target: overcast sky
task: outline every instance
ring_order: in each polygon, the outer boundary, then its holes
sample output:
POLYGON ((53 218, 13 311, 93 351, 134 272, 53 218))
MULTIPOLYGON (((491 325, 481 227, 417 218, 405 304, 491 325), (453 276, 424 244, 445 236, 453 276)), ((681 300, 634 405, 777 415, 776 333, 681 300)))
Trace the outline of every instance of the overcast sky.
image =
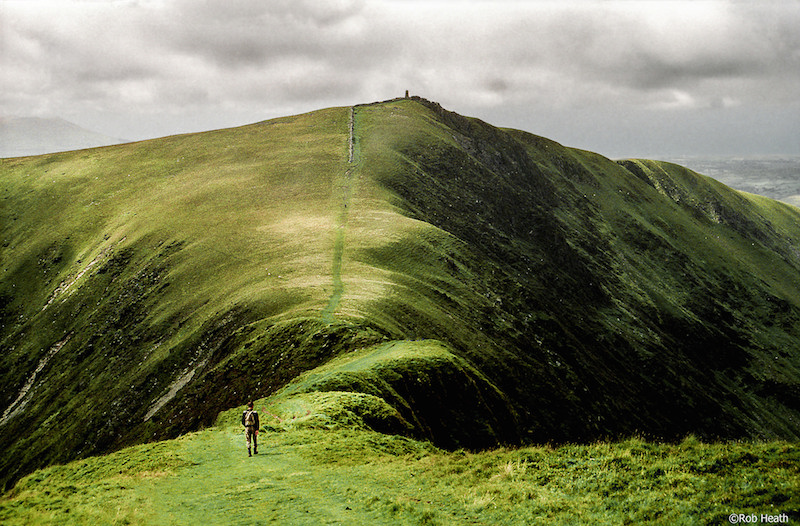
POLYGON ((0 116, 58 116, 113 137, 138 139, 239 125, 331 106, 348 105, 401 96, 405 90, 441 103, 445 108, 502 126, 515 127, 612 157, 640 156, 800 154, 800 1, 702 1, 318 0, 18 0, 0 0, 0 116))

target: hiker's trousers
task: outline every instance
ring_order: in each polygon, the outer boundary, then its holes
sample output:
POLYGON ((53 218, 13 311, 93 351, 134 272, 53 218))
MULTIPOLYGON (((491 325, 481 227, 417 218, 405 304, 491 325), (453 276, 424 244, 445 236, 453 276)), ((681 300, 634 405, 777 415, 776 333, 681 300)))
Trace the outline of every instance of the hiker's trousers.
POLYGON ((257 430, 256 426, 252 425, 253 426, 245 426, 246 443, 249 450, 251 446, 251 440, 254 447, 257 448, 257 436, 256 432, 257 430))

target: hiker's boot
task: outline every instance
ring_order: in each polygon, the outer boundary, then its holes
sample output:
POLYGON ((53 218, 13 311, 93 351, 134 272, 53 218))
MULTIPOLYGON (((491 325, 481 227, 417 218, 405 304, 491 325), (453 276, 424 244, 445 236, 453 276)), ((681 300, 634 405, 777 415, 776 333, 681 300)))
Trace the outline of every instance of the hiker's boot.
POLYGON ((248 456, 250 457, 252 456, 251 451, 250 447, 249 449, 248 447, 248 456))
POLYGON ((258 446, 254 447, 253 453, 257 455, 258 454, 257 447, 258 446))

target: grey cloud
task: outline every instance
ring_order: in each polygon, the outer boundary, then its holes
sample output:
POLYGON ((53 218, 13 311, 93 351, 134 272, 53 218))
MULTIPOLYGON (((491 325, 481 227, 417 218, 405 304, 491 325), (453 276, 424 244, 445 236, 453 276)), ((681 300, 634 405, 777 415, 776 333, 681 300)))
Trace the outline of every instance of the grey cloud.
POLYGON ((262 65, 291 56, 324 56, 347 42, 346 35, 340 34, 341 25, 361 12, 361 2, 334 2, 315 4, 308 2, 282 0, 269 2, 246 0, 223 3, 206 0, 202 2, 180 2, 175 4, 150 31, 152 37, 161 41, 165 48, 210 61, 219 67, 232 68, 253 65, 262 65))
POLYGON ((0 114, 14 108, 106 112, 146 115, 207 115, 232 111, 258 119, 268 110, 276 116, 290 111, 387 98, 409 89, 459 111, 476 111, 489 120, 505 107, 525 108, 529 115, 550 110, 582 111, 598 107, 671 111, 681 108, 707 108, 722 111, 761 104, 800 105, 800 4, 793 2, 552 2, 420 2, 373 0, 167 0, 152 2, 79 3, 62 0, 55 12, 0 11, 4 42, 0 60, 0 114))
MULTIPOLYGON (((667 19, 645 18, 634 12, 619 8, 619 2, 592 10, 582 9, 573 4, 541 18, 531 13, 508 23, 508 30, 501 33, 509 36, 498 41, 496 46, 500 64, 508 71, 529 69, 540 77, 559 78, 585 84, 595 90, 604 85, 609 93, 639 92, 646 101, 647 94, 670 88, 700 90, 710 82, 716 87, 729 80, 728 88, 735 91, 744 85, 741 79, 782 78, 797 78, 798 56, 792 37, 788 37, 800 23, 798 16, 800 9, 787 9, 782 17, 743 12, 718 2, 709 5, 719 11, 713 19, 696 19, 674 15, 667 19)), ((675 1, 676 9, 682 4, 675 1)))
POLYGON ((110 18, 83 27, 78 20, 67 26, 49 25, 38 25, 35 19, 14 28, 16 39, 28 42, 27 50, 20 53, 19 58, 27 62, 30 70, 38 72, 42 82, 51 82, 65 89, 74 83, 84 86, 121 80, 138 79, 158 74, 158 69, 148 57, 148 48, 140 39, 131 34, 130 27, 114 19, 110 18), (97 27, 97 31, 90 31, 92 25, 97 27))
POLYGON ((710 56, 695 56, 680 60, 673 60, 648 50, 641 50, 634 54, 627 66, 598 72, 603 76, 617 82, 622 80, 632 87, 645 90, 667 87, 687 87, 704 80, 732 79, 760 74, 764 66, 758 61, 746 61, 710 56))
POLYGON ((364 10, 364 0, 335 0, 322 2, 310 0, 271 0, 267 2, 260 0, 229 0, 222 2, 215 0, 178 0, 171 3, 167 13, 171 16, 179 16, 187 22, 205 26, 214 21, 237 22, 244 24, 259 20, 276 19, 291 23, 309 23, 319 27, 334 25, 364 10))

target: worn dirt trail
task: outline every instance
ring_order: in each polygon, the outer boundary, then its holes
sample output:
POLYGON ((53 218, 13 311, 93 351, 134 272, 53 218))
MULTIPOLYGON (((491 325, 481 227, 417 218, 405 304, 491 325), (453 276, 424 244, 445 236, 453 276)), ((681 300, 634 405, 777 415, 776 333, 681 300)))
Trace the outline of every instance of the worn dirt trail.
POLYGON ((323 320, 331 324, 334 320, 334 313, 338 306, 344 291, 344 285, 342 279, 342 262, 348 214, 348 210, 353 192, 353 176, 355 169, 355 107, 350 107, 348 154, 348 167, 343 177, 340 190, 340 197, 341 201, 335 225, 336 231, 335 236, 332 269, 333 290, 328 304, 323 311, 323 320))

